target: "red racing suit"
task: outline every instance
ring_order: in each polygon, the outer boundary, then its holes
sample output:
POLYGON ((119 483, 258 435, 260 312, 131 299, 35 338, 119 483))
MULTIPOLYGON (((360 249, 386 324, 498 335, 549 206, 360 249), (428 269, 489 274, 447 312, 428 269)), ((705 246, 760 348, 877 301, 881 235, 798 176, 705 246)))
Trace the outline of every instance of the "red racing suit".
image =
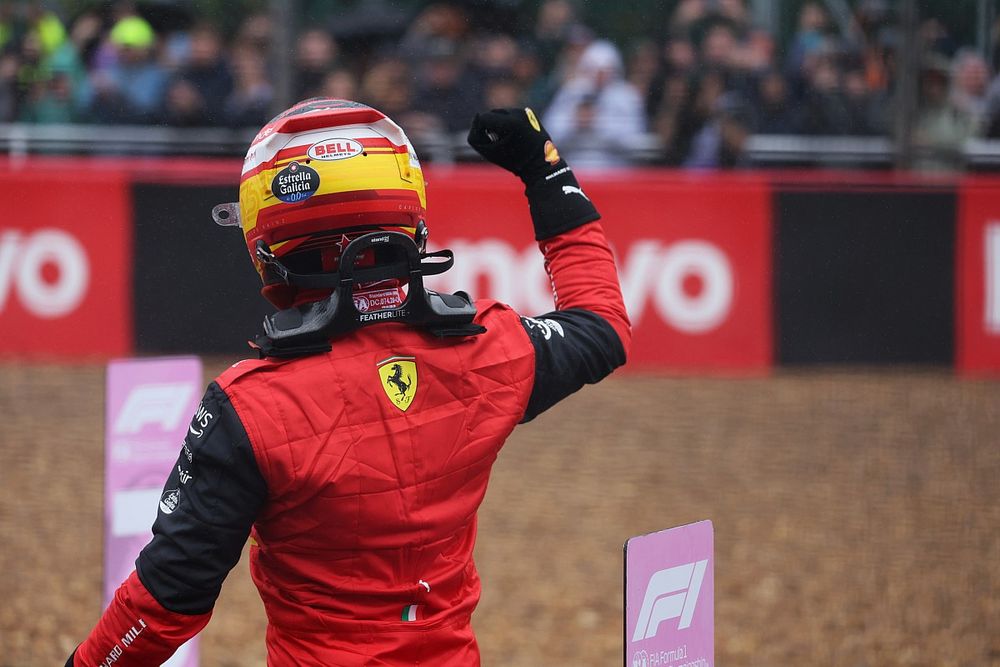
POLYGON ((269 666, 392 665, 478 666, 479 653, 469 620, 481 593, 473 557, 477 514, 496 455, 513 429, 588 383, 595 383, 624 362, 631 335, 613 260, 599 222, 591 220, 546 238, 535 228, 556 297, 557 311, 529 319, 494 301, 477 301, 477 321, 487 333, 462 339, 442 339, 405 324, 387 323, 371 326, 334 340, 330 352, 288 360, 250 360, 237 363, 211 383, 164 492, 179 492, 175 510, 157 515, 152 538, 93 631, 66 664, 79 667, 158 665, 207 624, 224 579, 250 539, 251 574, 265 605, 268 622, 266 641, 269 666))

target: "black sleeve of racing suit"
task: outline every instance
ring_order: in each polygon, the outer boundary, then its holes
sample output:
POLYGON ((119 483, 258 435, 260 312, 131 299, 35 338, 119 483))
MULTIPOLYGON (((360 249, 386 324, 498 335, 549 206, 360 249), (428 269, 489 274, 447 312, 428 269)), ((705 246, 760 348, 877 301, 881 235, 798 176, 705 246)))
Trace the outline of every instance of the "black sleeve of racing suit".
POLYGON ((613 328, 599 315, 583 309, 568 309, 563 311, 556 311, 534 318, 522 317, 521 322, 531 339, 535 352, 535 381, 523 422, 527 422, 587 384, 596 383, 625 362, 625 350, 613 328))
MULTIPOLYGON (((528 421, 587 384, 599 381, 625 362, 631 338, 630 324, 625 310, 612 254, 607 244, 600 223, 591 221, 539 241, 553 289, 557 310, 534 318, 522 317, 522 323, 534 347, 536 364, 535 381, 523 421, 528 421)), ((541 227, 536 220, 536 231, 541 227)))
POLYGON ((227 396, 216 383, 211 383, 186 435, 181 453, 166 483, 153 529, 153 538, 141 552, 136 562, 137 575, 150 594, 167 610, 184 614, 201 614, 212 610, 226 575, 237 563, 256 516, 267 498, 267 488, 256 462, 247 434, 227 396))

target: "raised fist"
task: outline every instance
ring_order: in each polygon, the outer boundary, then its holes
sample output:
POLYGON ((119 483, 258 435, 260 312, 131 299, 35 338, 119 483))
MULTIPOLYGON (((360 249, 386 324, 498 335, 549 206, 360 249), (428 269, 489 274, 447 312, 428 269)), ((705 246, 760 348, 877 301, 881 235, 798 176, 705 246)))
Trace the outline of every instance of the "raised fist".
POLYGON ((566 166, 547 133, 530 108, 493 109, 492 111, 477 114, 473 120, 468 136, 468 144, 486 159, 514 173, 528 186, 535 184, 546 176, 566 166))

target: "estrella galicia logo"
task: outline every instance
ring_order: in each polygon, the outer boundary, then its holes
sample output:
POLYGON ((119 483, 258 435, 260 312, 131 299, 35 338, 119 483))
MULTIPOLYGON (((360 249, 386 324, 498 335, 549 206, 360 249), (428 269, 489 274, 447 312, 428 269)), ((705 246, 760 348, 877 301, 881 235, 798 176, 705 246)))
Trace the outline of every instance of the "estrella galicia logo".
POLYGON ((165 491, 159 503, 160 510, 165 514, 170 514, 176 509, 179 504, 180 498, 180 489, 174 489, 165 491))
POLYGON ((271 191, 278 199, 286 203, 294 203, 302 201, 310 197, 318 190, 320 182, 319 174, 312 168, 296 161, 292 162, 274 176, 271 185, 271 191))

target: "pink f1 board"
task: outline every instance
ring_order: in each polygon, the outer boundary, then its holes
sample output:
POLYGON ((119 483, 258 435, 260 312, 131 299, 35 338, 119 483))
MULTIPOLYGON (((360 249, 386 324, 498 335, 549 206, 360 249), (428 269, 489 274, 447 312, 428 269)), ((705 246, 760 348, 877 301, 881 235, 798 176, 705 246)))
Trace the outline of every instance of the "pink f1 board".
MULTIPOLYGON (((191 417, 195 412, 202 394, 202 365, 197 357, 115 360, 109 364, 107 372, 105 468, 105 531, 103 605, 109 604, 118 586, 133 570, 136 557, 152 536, 151 530, 167 477, 176 461, 191 417)), ((198 667, 198 637, 180 647, 164 667, 198 667)))
POLYGON ((707 520, 629 539, 625 544, 624 667, 714 667, 714 540, 712 522, 707 520))

